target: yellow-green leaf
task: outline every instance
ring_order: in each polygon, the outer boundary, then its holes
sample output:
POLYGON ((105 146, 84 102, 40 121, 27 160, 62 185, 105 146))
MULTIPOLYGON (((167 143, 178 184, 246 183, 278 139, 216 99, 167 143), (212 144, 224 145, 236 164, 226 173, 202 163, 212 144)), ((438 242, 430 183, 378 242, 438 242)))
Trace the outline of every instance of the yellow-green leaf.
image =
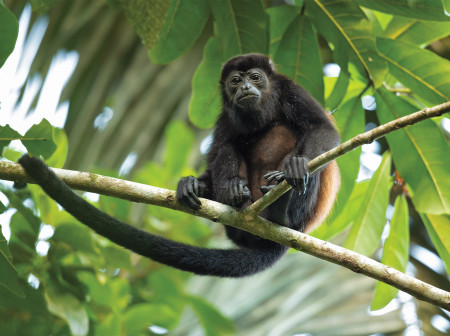
MULTIPOLYGON (((404 195, 400 195, 395 202, 395 211, 392 219, 390 223, 390 230, 389 235, 384 244, 381 262, 386 265, 394 268, 401 272, 405 272, 409 257, 409 222, 408 205, 404 195)), ((388 304, 393 299, 397 296, 398 289, 379 281, 376 286, 374 296, 371 307, 371 310, 377 310, 382 308, 388 304)))
POLYGON ((385 38, 377 38, 377 46, 381 55, 388 63, 390 72, 404 85, 412 90, 414 94, 432 104, 439 104, 450 100, 450 61, 440 57, 434 53, 420 48, 410 44, 385 38))
MULTIPOLYGON (((392 132, 386 136, 397 170, 414 192, 412 199, 415 207, 419 212, 434 214, 450 213, 450 180, 449 176, 450 158, 450 147, 439 128, 432 120, 425 120, 417 124, 392 132)), ((382 124, 415 112, 417 108, 401 98, 384 89, 377 91, 375 95, 377 106, 377 116, 382 124)))
POLYGON ((362 202, 355 216, 351 230, 344 245, 347 248, 364 255, 369 256, 374 253, 380 243, 381 237, 386 221, 386 211, 388 203, 389 191, 391 180, 390 176, 391 162, 391 156, 387 151, 383 156, 381 164, 372 178, 366 191, 362 198, 362 202))
POLYGON ((450 215, 441 215, 421 214, 421 217, 424 223, 428 233, 438 253, 442 259, 446 268, 448 274, 450 275, 450 215))

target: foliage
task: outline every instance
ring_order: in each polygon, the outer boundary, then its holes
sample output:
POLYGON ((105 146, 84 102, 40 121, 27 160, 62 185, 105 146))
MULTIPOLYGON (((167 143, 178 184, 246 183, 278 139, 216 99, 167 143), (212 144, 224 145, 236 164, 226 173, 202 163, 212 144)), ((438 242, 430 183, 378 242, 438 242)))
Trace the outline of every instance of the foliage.
MULTIPOLYGON (((280 70, 303 86, 333 114, 344 141, 363 131, 368 120, 383 123, 426 107, 450 100, 450 61, 425 48, 431 43, 448 35, 450 21, 440 0, 398 1, 362 1, 296 0, 293 5, 275 5, 276 1, 210 0, 134 1, 108 0, 109 5, 124 12, 147 47, 150 61, 165 64, 179 58, 204 38, 203 58, 192 79, 192 96, 189 107, 189 120, 199 128, 211 128, 220 110, 220 92, 217 84, 222 63, 234 55, 253 52, 270 54, 280 70), (331 62, 338 64, 341 72, 335 77, 323 76, 323 65, 331 62), (365 95, 375 96, 376 112, 364 110, 360 100, 365 95), (158 20, 148 19, 151 12, 158 20)), ((223 335, 236 333, 230 320, 202 298, 191 294, 186 288, 189 275, 140 258, 96 235, 62 211, 35 186, 17 190, 1 186, 6 201, 0 202, 0 213, 7 211, 13 213, 10 221, 11 235, 8 241, 0 236, 0 328, 7 334, 104 335, 153 334, 157 327, 172 330, 179 322, 184 309, 189 306, 208 335, 223 335), (51 238, 41 238, 44 223, 51 224, 54 230, 51 238), (49 244, 48 253, 37 252, 36 247, 49 244)), ((404 272, 407 267, 409 238, 408 215, 419 213, 434 246, 450 274, 449 218, 450 210, 449 144, 436 121, 428 120, 388 135, 382 163, 370 181, 357 182, 361 148, 338 159, 342 177, 342 185, 334 212, 328 221, 313 234, 326 240, 343 232, 348 233, 345 246, 370 256, 380 247, 390 195, 397 199, 388 237, 383 245, 381 261, 404 272), (403 179, 391 179, 393 170, 403 179)), ((214 232, 201 219, 155 207, 139 208, 124 201, 101 196, 95 204, 103 210, 124 221, 141 224, 146 230, 191 244, 205 245, 214 232)), ((165 133, 166 143, 162 163, 148 162, 134 173, 133 180, 172 189, 180 175, 196 174, 189 164, 189 153, 194 144, 194 134, 183 122, 171 122, 165 133)), ((68 143, 64 131, 52 127, 45 119, 22 136, 8 125, 0 127, 0 149, 3 157, 16 161, 20 154, 9 143, 19 139, 30 153, 43 156, 50 166, 62 167, 68 153, 68 143)), ((0 1, 0 67, 13 50, 17 35, 17 19, 0 1)), ((380 309, 397 295, 388 285, 377 284, 372 309, 380 309)), ((55 0, 40 1, 34 0, 32 4, 38 12, 52 11, 55 0)))

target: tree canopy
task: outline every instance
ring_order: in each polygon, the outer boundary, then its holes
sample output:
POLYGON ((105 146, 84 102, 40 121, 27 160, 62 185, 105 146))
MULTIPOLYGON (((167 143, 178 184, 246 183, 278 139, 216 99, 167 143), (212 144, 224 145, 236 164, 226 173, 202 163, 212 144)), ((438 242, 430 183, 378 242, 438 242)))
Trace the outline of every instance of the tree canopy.
MULTIPOLYGON (((44 158, 49 166, 85 169, 112 176, 122 176, 137 182, 173 189, 180 177, 202 171, 200 142, 208 135, 220 111, 219 75, 224 62, 234 55, 256 52, 270 55, 278 69, 309 91, 334 116, 343 141, 380 125, 422 109, 450 101, 449 2, 438 0, 399 1, 332 0, 228 0, 136 0, 80 1, 32 0, 32 28, 48 20, 46 33, 24 76, 19 70, 26 57, 16 51, 27 46, 23 36, 35 37, 38 29, 30 28, 16 19, 27 10, 26 1, 0 1, 0 81, 9 84, 0 94, 0 151, 2 158, 16 162, 24 151, 44 158), (39 100, 47 94, 42 78, 51 72, 53 57, 62 50, 76 50, 79 56, 75 70, 56 105, 67 103, 65 128, 56 127, 44 110, 35 126, 20 132, 12 119, 1 120, 8 114, 26 118, 39 112, 39 100), (30 98, 30 90, 38 75, 40 82, 30 98)), ((6 334, 49 335, 97 335, 194 334, 200 329, 206 335, 239 334, 258 335, 269 330, 275 335, 302 333, 333 335, 401 334, 406 326, 398 315, 406 300, 395 288, 350 274, 344 270, 303 255, 292 254, 280 265, 253 279, 235 280, 199 278, 136 256, 97 235, 65 213, 35 185, 14 189, 11 184, 0 184, 0 213, 6 222, 0 241, 0 328, 6 334), (379 310, 393 300, 398 306, 385 315, 369 316, 366 309, 379 310)), ((323 240, 331 239, 356 252, 413 275, 448 291, 450 266, 450 158, 448 120, 445 115, 391 133, 373 145, 357 149, 337 159, 343 181, 332 216, 312 235, 323 240), (426 271, 417 251, 419 247, 433 252, 438 267, 426 271)), ((219 228, 200 218, 156 206, 141 206, 116 198, 101 196, 91 202, 114 217, 175 240, 206 246, 224 244, 219 228)), ((444 335, 450 328, 449 315, 428 304, 417 307, 425 334, 444 335), (434 315, 447 321, 440 330, 429 323, 434 315)))

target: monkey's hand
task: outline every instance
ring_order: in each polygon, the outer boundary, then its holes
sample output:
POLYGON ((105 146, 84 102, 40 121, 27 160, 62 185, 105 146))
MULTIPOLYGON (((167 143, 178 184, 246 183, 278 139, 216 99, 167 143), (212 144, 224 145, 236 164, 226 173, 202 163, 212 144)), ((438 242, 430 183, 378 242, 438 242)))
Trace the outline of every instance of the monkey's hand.
POLYGON ((198 197, 202 197, 204 192, 206 188, 206 184, 202 181, 193 176, 188 176, 182 178, 178 183, 176 194, 176 198, 178 202, 187 207, 193 210, 199 210, 201 206, 201 202, 198 197))
POLYGON ((222 202, 231 206, 238 207, 242 205, 246 201, 251 199, 251 194, 249 189, 247 186, 247 181, 239 177, 234 177, 225 182, 222 188, 222 202))
POLYGON ((309 179, 309 171, 307 165, 309 161, 307 158, 303 157, 294 156, 286 159, 284 166, 284 172, 286 181, 291 185, 296 192, 305 194, 307 190, 307 186, 309 179))
MULTIPOLYGON (((309 181, 309 173, 307 165, 309 161, 307 158, 301 157, 291 157, 285 160, 284 172, 278 171, 272 171, 263 176, 269 183, 275 181, 278 183, 285 179, 293 188, 296 192, 301 193, 306 193, 308 181, 309 181)), ((272 189, 272 185, 271 187, 262 191, 265 193, 272 189)))

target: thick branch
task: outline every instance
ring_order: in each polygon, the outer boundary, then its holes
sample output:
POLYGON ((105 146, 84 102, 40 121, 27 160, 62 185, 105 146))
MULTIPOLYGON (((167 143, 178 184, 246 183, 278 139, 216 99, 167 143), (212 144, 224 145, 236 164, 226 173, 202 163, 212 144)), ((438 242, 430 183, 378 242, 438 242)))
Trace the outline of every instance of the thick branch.
MULTIPOLYGON (((55 173, 72 188, 116 197, 132 201, 152 204, 186 212, 241 229, 265 238, 343 266, 357 273, 361 273, 391 285, 420 299, 450 310, 450 293, 409 276, 369 258, 344 248, 285 227, 280 226, 254 215, 255 207, 252 212, 246 211, 238 212, 233 208, 223 204, 208 200, 202 199, 202 208, 198 211, 192 211, 183 207, 176 202, 175 193, 169 190, 94 174, 60 169, 54 169, 55 173)), ((309 163, 309 167, 312 172, 330 161, 365 143, 370 143, 375 139, 395 130, 450 111, 450 101, 430 109, 426 109, 383 125, 371 131, 359 135, 313 160, 309 163)), ((0 161, 0 179, 22 182, 33 183, 19 164, 4 161, 0 161)), ((287 185, 282 184, 269 193, 273 196, 287 185)), ((263 201, 256 202, 265 203, 269 197, 265 197, 263 201)))

